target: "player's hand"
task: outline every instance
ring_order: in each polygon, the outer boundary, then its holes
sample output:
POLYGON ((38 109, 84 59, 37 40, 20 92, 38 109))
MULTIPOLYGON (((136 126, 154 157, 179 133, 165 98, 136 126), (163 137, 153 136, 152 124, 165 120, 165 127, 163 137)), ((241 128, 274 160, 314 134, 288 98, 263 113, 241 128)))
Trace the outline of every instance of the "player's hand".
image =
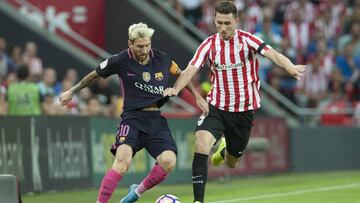
POLYGON ((69 102, 72 100, 73 95, 74 95, 72 91, 68 90, 69 91, 64 92, 59 96, 59 100, 61 105, 64 106, 69 102))
POLYGON ((303 76, 307 69, 307 66, 305 65, 294 65, 293 67, 288 70, 289 74, 291 75, 298 80, 300 80, 302 76, 303 76))
POLYGON ((178 92, 173 88, 166 88, 163 93, 163 97, 169 96, 169 97, 173 96, 177 96, 178 94, 178 92))
POLYGON ((209 106, 205 99, 202 97, 200 96, 196 98, 196 102, 198 107, 203 111, 203 115, 207 116, 209 112, 209 106))

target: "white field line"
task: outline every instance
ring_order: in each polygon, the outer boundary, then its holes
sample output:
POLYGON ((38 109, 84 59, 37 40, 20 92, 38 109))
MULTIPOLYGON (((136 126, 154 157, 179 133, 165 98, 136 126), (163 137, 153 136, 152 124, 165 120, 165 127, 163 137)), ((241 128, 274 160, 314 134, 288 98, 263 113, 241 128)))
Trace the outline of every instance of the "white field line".
POLYGON ((224 203, 237 202, 253 200, 264 199, 279 197, 283 197, 290 196, 299 195, 308 193, 321 192, 336 190, 340 190, 344 189, 360 187, 360 183, 352 183, 354 184, 339 185, 335 186, 323 187, 309 189, 301 190, 296 190, 291 192, 277 193, 265 195, 259 195, 246 197, 234 199, 225 200, 209 202, 210 203, 224 203))

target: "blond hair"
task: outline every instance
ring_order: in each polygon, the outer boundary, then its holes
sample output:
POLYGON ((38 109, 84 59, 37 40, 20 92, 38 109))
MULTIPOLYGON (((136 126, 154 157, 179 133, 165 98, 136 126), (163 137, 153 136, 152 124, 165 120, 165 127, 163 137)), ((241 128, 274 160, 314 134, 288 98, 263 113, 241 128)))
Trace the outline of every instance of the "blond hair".
POLYGON ((130 26, 128 30, 129 40, 132 41, 136 39, 147 37, 151 38, 152 37, 154 33, 154 29, 148 27, 147 24, 146 24, 139 22, 141 23, 134 24, 130 26))

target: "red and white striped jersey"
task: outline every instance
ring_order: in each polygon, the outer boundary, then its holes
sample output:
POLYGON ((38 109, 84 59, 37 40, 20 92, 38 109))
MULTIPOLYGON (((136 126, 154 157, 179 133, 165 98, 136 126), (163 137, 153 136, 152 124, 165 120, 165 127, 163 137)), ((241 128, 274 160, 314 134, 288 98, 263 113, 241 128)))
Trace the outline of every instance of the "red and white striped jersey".
POLYGON ((259 64, 256 56, 258 52, 263 55, 271 46, 267 45, 259 38, 247 32, 237 29, 235 32, 234 37, 226 41, 221 39, 218 33, 209 37, 202 42, 189 64, 198 68, 202 67, 207 58, 210 62, 212 88, 207 97, 207 101, 212 105, 222 110, 233 112, 240 112, 260 108, 260 94, 259 90, 260 86, 260 79, 258 75, 258 70, 259 64))

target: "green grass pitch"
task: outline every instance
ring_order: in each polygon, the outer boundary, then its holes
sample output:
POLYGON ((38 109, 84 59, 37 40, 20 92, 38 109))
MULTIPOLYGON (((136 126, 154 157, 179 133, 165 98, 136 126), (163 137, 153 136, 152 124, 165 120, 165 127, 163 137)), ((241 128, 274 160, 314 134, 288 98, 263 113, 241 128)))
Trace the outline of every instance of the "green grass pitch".
MULTIPOLYGON (((259 176, 250 176, 234 178, 226 178, 221 181, 209 181, 207 186, 206 197, 206 203, 234 203, 238 202, 261 203, 360 203, 360 170, 356 171, 349 171, 296 174, 286 174, 259 176)), ((23 203, 96 203, 97 189, 79 191, 46 193, 33 195, 23 195, 23 203)), ((189 184, 173 185, 161 185, 145 193, 138 202, 141 203, 153 203, 157 198, 163 194, 173 194, 180 198, 182 203, 192 203, 192 186, 190 182, 189 184)), ((121 197, 127 192, 127 188, 119 188, 114 194, 110 203, 118 203, 121 197)))

